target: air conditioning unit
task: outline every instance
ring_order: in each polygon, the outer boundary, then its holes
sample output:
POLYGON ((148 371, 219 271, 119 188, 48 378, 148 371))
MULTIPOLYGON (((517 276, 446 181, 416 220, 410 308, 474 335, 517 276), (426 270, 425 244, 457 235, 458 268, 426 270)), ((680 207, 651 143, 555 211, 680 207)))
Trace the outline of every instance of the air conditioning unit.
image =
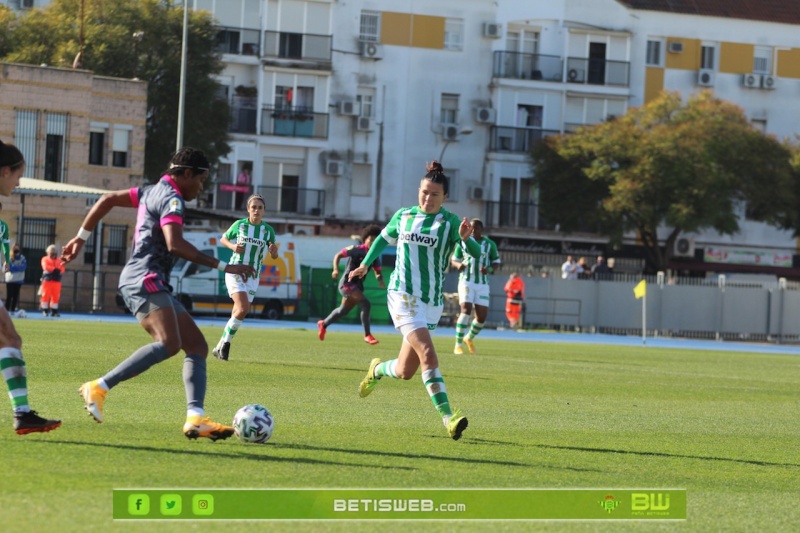
POLYGON ((683 42, 675 41, 669 41, 667 47, 669 53, 682 53, 683 51, 683 42))
POLYGON ((21 7, 24 8, 33 8, 34 6, 34 0, 22 0, 21 3, 21 7))
POLYGON ((769 75, 761 76, 761 87, 764 89, 776 89, 776 80, 775 76, 769 75))
POLYGON ((490 22, 484 22, 483 25, 483 36, 488 38, 492 38, 496 39, 501 37, 502 29, 502 25, 498 23, 490 22))
POLYGON ((761 87, 762 81, 762 76, 755 74, 744 74, 742 80, 742 86, 749 88, 757 88, 761 87))
POLYGON ((457 140, 459 135, 459 125, 445 124, 442 128, 443 139, 450 141, 457 140))
POLYGON ((569 82, 581 83, 585 82, 585 70, 581 69, 573 68, 568 70, 567 77, 569 82))
POLYGON ((496 119, 496 110, 492 108, 486 107, 475 107, 475 121, 481 123, 494 123, 496 119))
POLYGON ((325 165, 325 174, 332 176, 340 176, 343 171, 343 162, 339 160, 326 160, 325 165))
POLYGON ((474 186, 469 188, 468 193, 468 198, 471 200, 486 200, 486 192, 485 188, 478 186, 474 186))
POLYGON ((368 117, 356 117, 356 131, 369 132, 374 130, 374 124, 372 119, 368 117))
POLYGON ((352 116, 356 116, 360 114, 360 103, 352 101, 341 101, 339 103, 338 110, 340 115, 352 116))
POLYGON ((674 244, 673 255, 676 257, 685 257, 690 258, 694 257, 695 253, 695 242, 693 238, 689 237, 680 237, 675 240, 674 244))
POLYGON ((376 59, 383 59, 383 49, 381 45, 377 43, 369 42, 360 42, 360 52, 361 56, 365 58, 376 59))
POLYGON ((711 69, 701 69, 698 71, 697 84, 700 86, 709 87, 713 87, 715 84, 715 76, 716 72, 711 69))

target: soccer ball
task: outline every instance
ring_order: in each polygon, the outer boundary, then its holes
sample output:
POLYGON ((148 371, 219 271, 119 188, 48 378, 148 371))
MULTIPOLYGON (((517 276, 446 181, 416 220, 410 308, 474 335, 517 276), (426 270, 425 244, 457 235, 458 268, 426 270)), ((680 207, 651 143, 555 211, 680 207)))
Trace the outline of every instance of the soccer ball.
POLYGON ((21 309, 17 311, 16 316, 18 318, 27 318, 27 314, 25 310, 23 309, 21 309))
POLYGON ((234 416, 233 425, 234 431, 236 435, 242 442, 251 443, 264 443, 269 440, 273 432, 275 423, 272 415, 266 408, 258 404, 250 404, 239 409, 234 416))

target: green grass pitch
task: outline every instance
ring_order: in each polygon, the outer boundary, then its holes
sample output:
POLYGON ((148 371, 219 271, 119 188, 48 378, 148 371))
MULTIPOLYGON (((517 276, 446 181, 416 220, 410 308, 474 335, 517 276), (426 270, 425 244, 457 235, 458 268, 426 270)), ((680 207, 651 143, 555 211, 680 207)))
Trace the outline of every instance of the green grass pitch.
MULTIPOLYGON (((50 433, 16 436, 8 403, 0 413, 0 530, 17 532, 128 531, 410 531, 611 531, 794 531, 800 521, 800 358, 794 356, 551 343, 507 342, 477 338, 480 356, 450 355, 453 341, 447 329, 436 336, 441 368, 452 404, 467 413, 471 424, 459 442, 450 441, 417 374, 410 382, 384 379, 368 399, 359 399, 356 389, 372 357, 393 358, 401 337, 384 335, 379 346, 366 346, 357 334, 338 332, 319 343, 314 325, 281 330, 241 328, 227 364, 209 357, 206 411, 213 419, 229 423, 239 406, 261 402, 276 416, 276 430, 267 445, 244 445, 234 437, 225 441, 188 441, 180 431, 186 414, 180 355, 113 389, 106 399, 104 424, 97 424, 86 414, 77 391, 82 382, 99 377, 150 339, 137 324, 16 321, 23 337, 32 407, 47 417, 61 417, 64 426, 50 433), (688 518, 685 522, 381 522, 112 522, 111 488, 282 488, 502 487, 509 488, 687 488, 688 518)), ((221 328, 203 328, 212 345, 221 328)))

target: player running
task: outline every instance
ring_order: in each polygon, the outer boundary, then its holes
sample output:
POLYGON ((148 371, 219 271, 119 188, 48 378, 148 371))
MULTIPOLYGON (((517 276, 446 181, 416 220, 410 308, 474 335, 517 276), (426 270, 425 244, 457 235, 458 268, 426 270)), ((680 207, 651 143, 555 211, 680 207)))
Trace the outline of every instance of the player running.
POLYGON ((230 345, 250 309, 259 284, 259 275, 265 257, 268 251, 273 260, 278 257, 278 246, 275 242, 275 233, 273 228, 262 220, 265 209, 265 200, 260 194, 252 194, 247 201, 248 217, 234 222, 219 241, 234 252, 229 263, 233 265, 243 264, 253 268, 257 275, 249 279, 233 274, 225 274, 225 281, 228 292, 234 304, 231 316, 224 329, 221 337, 211 354, 223 361, 229 360, 230 345))
POLYGON ((483 222, 475 217, 471 222, 473 229, 473 236, 480 246, 481 254, 479 258, 474 258, 465 253, 461 246, 457 246, 451 260, 451 265, 459 271, 459 280, 458 291, 461 311, 456 323, 456 337, 454 354, 463 354, 463 343, 472 355, 477 353, 473 340, 484 327, 488 314, 490 299, 490 289, 488 277, 500 264, 500 260, 495 242, 483 235, 483 222), (470 326, 470 319, 474 307, 475 317, 470 326))
MULTIPOLYGON (((365 333, 364 342, 373 345, 378 344, 378 340, 373 337, 370 331, 370 316, 371 304, 364 294, 364 281, 361 277, 350 280, 349 273, 361 265, 374 239, 380 235, 381 229, 378 225, 369 225, 363 230, 361 235, 362 243, 344 248, 334 256, 332 278, 337 280, 339 273, 339 261, 344 257, 348 258, 344 273, 339 284, 339 291, 342 296, 341 305, 333 310, 325 319, 317 322, 319 339, 324 340, 327 328, 349 313, 352 308, 358 305, 360 309, 360 317, 365 333)), ((385 288, 381 270, 380 257, 377 257, 366 269, 372 268, 381 288, 385 288)))
POLYGON ((213 421, 205 415, 204 404, 207 383, 206 364, 208 346, 202 333, 182 304, 173 295, 169 282, 174 256, 208 267, 248 278, 256 274, 251 266, 227 264, 201 252, 183 238, 185 202, 195 199, 202 190, 209 173, 209 162, 201 151, 191 148, 181 148, 171 159, 169 168, 157 184, 106 193, 94 205, 86 216, 77 236, 70 240, 61 253, 66 262, 76 259, 92 231, 113 207, 137 208, 137 217, 132 254, 120 275, 119 290, 127 306, 154 341, 140 348, 101 378, 84 383, 79 390, 88 412, 98 423, 103 421, 103 405, 108 391, 120 383, 134 377, 183 350, 186 354, 183 363, 183 379, 187 402, 187 417, 182 431, 189 440, 204 436, 213 440, 229 438, 233 433, 233 428, 213 421))
POLYGON ((359 395, 366 398, 383 377, 410 380, 421 366, 423 383, 451 438, 458 441, 468 425, 468 419, 458 410, 452 411, 431 335, 437 326, 443 310, 443 286, 445 269, 456 245, 463 242, 468 253, 474 257, 480 257, 480 245, 471 237, 472 227, 465 217, 461 222, 458 217, 443 208, 449 189, 449 180, 438 162, 434 161, 428 165, 418 190, 418 206, 399 209, 376 239, 360 266, 348 275, 351 280, 365 276, 368 267, 388 244, 397 244, 397 261, 388 286, 387 301, 394 326, 404 335, 398 358, 384 362, 377 358, 372 359, 368 372, 359 387, 359 395))

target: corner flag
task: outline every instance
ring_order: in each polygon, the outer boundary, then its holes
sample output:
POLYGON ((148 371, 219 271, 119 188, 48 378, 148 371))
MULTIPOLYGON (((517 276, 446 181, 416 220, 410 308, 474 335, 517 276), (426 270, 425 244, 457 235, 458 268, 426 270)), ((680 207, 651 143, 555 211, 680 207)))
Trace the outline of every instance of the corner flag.
POLYGON ((643 298, 646 294, 646 280, 642 279, 634 288, 633 291, 636 299, 643 298))

